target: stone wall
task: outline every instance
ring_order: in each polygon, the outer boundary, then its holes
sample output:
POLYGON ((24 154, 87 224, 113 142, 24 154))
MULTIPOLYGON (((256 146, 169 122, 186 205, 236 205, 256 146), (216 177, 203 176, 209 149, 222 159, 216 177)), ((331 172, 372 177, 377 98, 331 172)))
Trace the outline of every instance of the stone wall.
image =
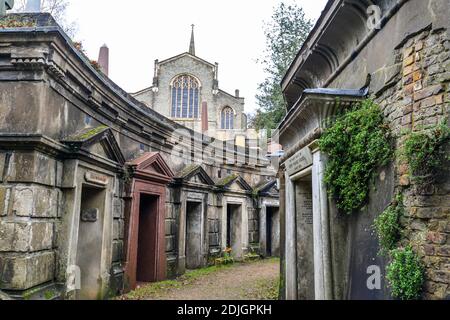
MULTIPOLYGON (((425 130, 430 126, 435 125, 450 117, 450 97, 449 93, 450 75, 450 44, 448 33, 443 30, 432 30, 428 28, 414 36, 406 39, 396 52, 397 63, 401 66, 398 76, 398 82, 391 88, 383 92, 377 99, 382 107, 397 139, 397 149, 402 150, 406 136, 404 132, 412 131, 416 132, 425 130)), ((419 186, 409 175, 408 164, 398 156, 396 170, 397 190, 403 193, 406 215, 402 222, 406 232, 406 237, 420 253, 426 266, 426 279, 424 298, 431 299, 445 299, 450 297, 450 273, 449 269, 450 255, 450 190, 449 186, 450 174, 448 167, 441 171, 436 185, 424 188, 419 186)))
POLYGON ((61 215, 59 203, 61 199, 61 193, 60 189, 61 177, 60 163, 38 152, 9 152, 0 154, 2 158, 0 172, 1 176, 0 195, 0 268, 2 275, 0 279, 0 287, 5 290, 26 290, 54 279, 57 266, 56 254, 57 246, 56 238, 57 234, 58 219, 61 215))
MULTIPOLYGON (((450 30, 448 1, 440 0, 373 1, 381 7, 384 18, 379 29, 368 30, 365 21, 352 13, 353 4, 339 5, 339 1, 330 0, 314 31, 292 66, 283 84, 289 107, 295 109, 304 101, 296 102, 301 95, 308 97, 302 90, 309 88, 338 88, 330 91, 338 94, 340 90, 368 88, 368 96, 381 106, 395 138, 396 157, 394 163, 378 172, 368 205, 353 217, 341 217, 331 205, 330 210, 334 284, 336 291, 333 296, 341 298, 359 298, 367 293, 365 271, 361 266, 370 263, 367 257, 373 257, 372 263, 379 265, 383 271, 388 261, 377 257, 377 238, 370 230, 374 218, 384 210, 399 192, 403 193, 406 215, 401 222, 406 231, 404 244, 411 242, 426 265, 426 282, 423 295, 424 299, 448 299, 450 294, 449 252, 450 193, 448 164, 443 168, 434 187, 420 188, 409 174, 409 167, 401 155, 408 133, 423 131, 428 127, 450 119, 450 49, 449 40, 450 30), (323 56, 310 48, 323 46, 327 47, 333 54, 323 56), (352 27, 352 31, 341 30, 341 22, 352 27), (337 10, 332 19, 327 10, 337 10), (356 284, 363 293, 357 292, 358 288, 345 287, 356 284), (349 271, 348 264, 360 267, 349 271), (330 63, 319 63, 324 60, 330 63)), ((291 121, 283 136, 285 146, 291 147, 305 142, 305 147, 319 136, 316 131, 306 132, 315 126, 320 128, 312 111, 298 109, 291 112, 296 121, 291 121), (295 131, 306 130, 300 138, 295 131)), ((383 287, 380 293, 368 293, 375 299, 389 298, 388 286, 383 276, 383 287)), ((286 226, 282 226, 282 239, 286 246, 286 226)), ((283 199, 286 194, 284 181, 281 186, 283 199)), ((279 174, 284 175, 283 166, 279 174)), ((286 263, 282 254, 282 265, 286 263)), ((361 8, 367 9, 361 1, 361 8)), ((281 207, 285 205, 282 198, 281 207)))

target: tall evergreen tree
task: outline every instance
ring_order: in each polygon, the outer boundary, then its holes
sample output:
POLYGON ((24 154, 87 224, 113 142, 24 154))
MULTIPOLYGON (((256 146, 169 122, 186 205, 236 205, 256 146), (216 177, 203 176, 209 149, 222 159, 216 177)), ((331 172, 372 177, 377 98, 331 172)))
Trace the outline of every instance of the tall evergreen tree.
POLYGON ((258 87, 258 93, 256 97, 259 105, 255 116, 251 118, 250 125, 256 129, 275 129, 285 115, 286 107, 282 93, 280 84, 287 70, 305 41, 313 26, 313 22, 306 18, 303 9, 294 3, 289 3, 281 2, 275 9, 270 21, 265 23, 264 33, 266 38, 266 46, 264 57, 259 61, 264 67, 267 77, 258 87))

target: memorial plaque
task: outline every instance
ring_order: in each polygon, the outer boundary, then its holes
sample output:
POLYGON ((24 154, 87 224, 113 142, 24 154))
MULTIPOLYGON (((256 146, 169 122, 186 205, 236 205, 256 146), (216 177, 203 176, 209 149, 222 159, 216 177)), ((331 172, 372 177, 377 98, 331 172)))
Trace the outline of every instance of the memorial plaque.
POLYGON ((108 184, 108 177, 104 175, 99 174, 94 172, 87 172, 85 175, 85 180, 92 183, 105 186, 108 184))
POLYGON ((313 224, 313 211, 312 194, 303 194, 302 197, 301 208, 302 216, 306 224, 311 225, 313 224))
POLYGON ((81 220, 84 222, 96 222, 98 219, 99 214, 99 210, 95 208, 91 209, 89 209, 82 211, 81 216, 81 220))
POLYGON ((309 148, 307 147, 306 147, 299 151, 290 158, 285 162, 286 170, 289 176, 299 172, 304 169, 312 165, 313 161, 311 152, 309 148))

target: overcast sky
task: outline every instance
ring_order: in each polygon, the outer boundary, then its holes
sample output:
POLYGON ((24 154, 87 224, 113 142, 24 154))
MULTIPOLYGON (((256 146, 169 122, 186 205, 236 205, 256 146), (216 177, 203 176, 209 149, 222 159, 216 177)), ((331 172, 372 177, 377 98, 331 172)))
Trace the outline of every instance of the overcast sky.
MULTIPOLYGON (((263 32, 263 22, 270 19, 273 9, 280 0, 141 0, 114 1, 110 0, 70 0, 69 14, 68 19, 77 21, 79 29, 75 40, 81 40, 90 58, 97 59, 99 47, 106 43, 110 49, 110 77, 127 92, 135 92, 152 85, 154 59, 163 60, 178 54, 188 51, 190 36, 190 25, 195 23, 196 55, 212 63, 219 62, 219 87, 232 94, 238 88, 246 99, 246 112, 253 112, 256 107, 255 95, 257 91, 257 84, 265 78, 261 65, 256 64, 256 59, 261 57, 265 44, 263 32)), ((325 6, 326 0, 284 0, 294 1, 303 7, 308 17, 316 20, 325 6)))

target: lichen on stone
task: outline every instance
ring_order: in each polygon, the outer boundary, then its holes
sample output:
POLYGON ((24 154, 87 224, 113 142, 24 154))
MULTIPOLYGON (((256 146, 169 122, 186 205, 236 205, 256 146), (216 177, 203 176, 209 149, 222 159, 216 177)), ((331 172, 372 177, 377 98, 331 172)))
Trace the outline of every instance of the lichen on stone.
POLYGON ((70 140, 77 141, 84 141, 89 139, 104 131, 109 128, 108 127, 103 125, 94 128, 90 128, 86 130, 88 131, 85 130, 78 134, 72 137, 70 137, 70 140))
POLYGON ((226 186, 233 181, 238 178, 238 174, 232 174, 228 176, 217 182, 217 186, 221 187, 225 187, 226 186))
POLYGON ((179 177, 181 177, 182 178, 187 176, 194 171, 199 168, 199 165, 193 164, 191 164, 187 166, 179 173, 179 177))
POLYGON ((36 26, 37 24, 36 20, 27 17, 13 16, 8 16, 8 15, 1 18, 0 19, 0 27, 1 29, 14 28, 31 28, 36 26))

